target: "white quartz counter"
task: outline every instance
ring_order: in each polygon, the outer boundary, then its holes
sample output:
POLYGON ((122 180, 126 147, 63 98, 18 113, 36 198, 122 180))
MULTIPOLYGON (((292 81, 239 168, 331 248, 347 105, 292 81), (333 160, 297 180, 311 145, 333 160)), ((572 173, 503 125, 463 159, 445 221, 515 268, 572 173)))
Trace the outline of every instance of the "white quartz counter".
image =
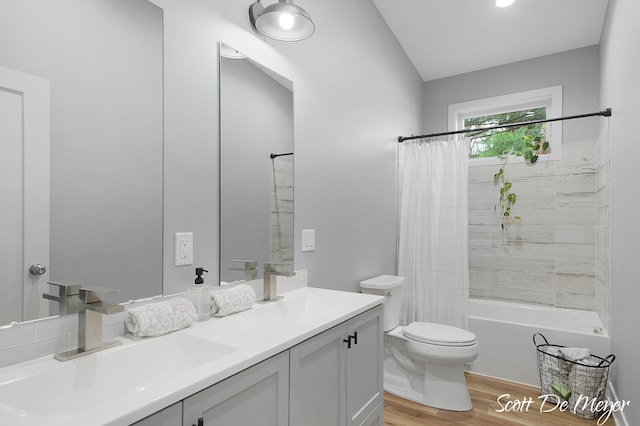
POLYGON ((46 357, 0 369, 0 425, 126 425, 137 421, 291 347, 381 303, 383 298, 378 296, 306 287, 284 293, 284 299, 266 304, 257 304, 250 310, 198 323, 186 329, 156 338, 121 338, 123 345, 63 363, 46 357))

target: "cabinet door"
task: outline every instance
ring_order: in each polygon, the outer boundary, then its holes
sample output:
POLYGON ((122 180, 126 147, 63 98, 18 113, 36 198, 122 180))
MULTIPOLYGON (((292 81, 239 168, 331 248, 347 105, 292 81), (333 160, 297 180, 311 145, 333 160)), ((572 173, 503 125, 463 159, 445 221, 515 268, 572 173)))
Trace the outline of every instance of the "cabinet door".
POLYGON ((370 415, 374 411, 380 407, 383 401, 383 335, 382 306, 378 306, 354 318, 348 322, 347 335, 351 336, 352 342, 350 349, 346 349, 347 393, 347 419, 348 425, 361 425, 370 415))
POLYGON ((182 425, 182 402, 178 402, 139 421, 133 424, 133 426, 178 426, 182 425))
POLYGON ((380 404, 363 422, 360 426, 384 426, 383 415, 383 404, 380 404))
POLYGON ((345 347, 346 325, 343 324, 328 330, 290 349, 290 381, 291 385, 290 406, 290 426, 346 426, 345 347))
POLYGON ((183 426, 248 426, 252 425, 269 426, 288 426, 289 370, 289 352, 286 351, 245 370, 188 398, 183 401, 184 407, 184 413, 183 426))

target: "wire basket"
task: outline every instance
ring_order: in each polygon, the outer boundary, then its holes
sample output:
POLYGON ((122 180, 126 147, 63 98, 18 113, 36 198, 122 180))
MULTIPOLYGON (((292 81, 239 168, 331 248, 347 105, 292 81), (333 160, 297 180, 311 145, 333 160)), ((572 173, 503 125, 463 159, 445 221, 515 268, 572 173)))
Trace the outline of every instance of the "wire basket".
POLYGON ((555 401, 550 397, 549 401, 559 403, 567 401, 567 408, 575 415, 588 419, 593 419, 600 414, 599 408, 603 404, 597 404, 605 399, 605 390, 607 385, 609 368, 615 359, 615 355, 611 354, 604 358, 592 354, 578 361, 574 361, 563 357, 560 348, 566 348, 562 345, 551 345, 542 334, 536 332, 533 336, 533 341, 537 351, 537 363, 540 376, 541 395, 555 395, 555 401), (535 340, 539 337, 545 342, 540 344, 535 340))

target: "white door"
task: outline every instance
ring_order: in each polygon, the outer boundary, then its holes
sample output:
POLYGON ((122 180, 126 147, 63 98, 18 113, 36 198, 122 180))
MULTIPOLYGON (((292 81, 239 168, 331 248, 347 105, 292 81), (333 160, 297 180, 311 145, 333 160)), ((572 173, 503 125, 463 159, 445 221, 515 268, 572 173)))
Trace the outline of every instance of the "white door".
POLYGON ((0 325, 15 321, 23 321, 48 315, 48 303, 41 296, 47 289, 48 271, 41 274, 30 274, 31 265, 42 265, 48 268, 49 258, 49 217, 50 205, 49 182, 50 167, 49 126, 49 84, 48 80, 0 66, 0 295, 0 325))

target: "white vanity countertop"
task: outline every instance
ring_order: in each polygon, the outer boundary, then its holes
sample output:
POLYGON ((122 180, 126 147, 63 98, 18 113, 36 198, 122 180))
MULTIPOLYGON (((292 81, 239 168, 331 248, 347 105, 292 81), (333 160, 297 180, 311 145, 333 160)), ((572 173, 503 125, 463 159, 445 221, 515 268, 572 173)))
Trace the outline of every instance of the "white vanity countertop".
POLYGON ((121 338, 123 345, 67 362, 59 362, 49 356, 0 369, 0 424, 23 425, 126 425, 137 421, 291 347, 354 316, 382 303, 384 297, 370 295, 306 287, 283 293, 284 299, 266 304, 256 304, 252 309, 220 318, 215 318, 164 336, 153 338, 121 338))

